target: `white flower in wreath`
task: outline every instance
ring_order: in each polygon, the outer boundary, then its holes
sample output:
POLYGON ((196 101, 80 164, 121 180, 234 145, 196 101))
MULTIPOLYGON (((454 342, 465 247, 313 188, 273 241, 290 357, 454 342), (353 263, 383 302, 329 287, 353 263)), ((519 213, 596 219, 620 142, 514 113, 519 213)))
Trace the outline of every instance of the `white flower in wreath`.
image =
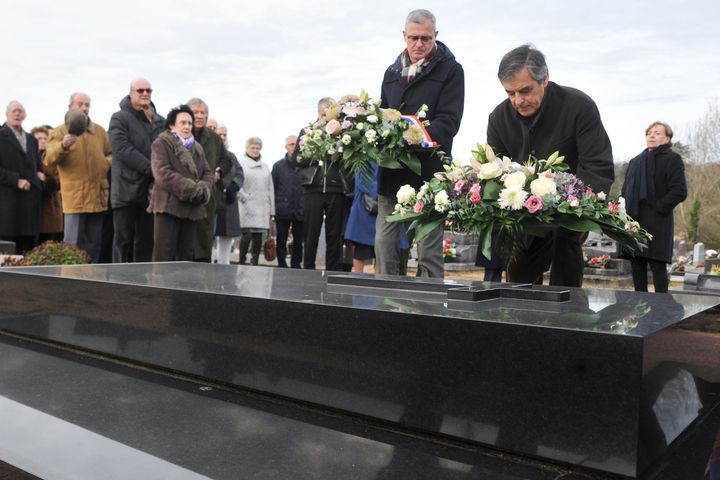
POLYGON ((399 204, 409 204, 414 202, 416 191, 412 186, 406 184, 401 187, 398 191, 396 195, 397 200, 399 204))
POLYGON ((527 178, 524 172, 520 171, 516 171, 505 175, 504 178, 504 183, 505 187, 519 186, 520 188, 524 187, 527 178))
POLYGON ((349 134, 345 134, 341 139, 341 141, 344 145, 348 145, 351 143, 352 139, 349 134))
POLYGON ((524 202, 529 194, 519 186, 513 186, 502 189, 500 192, 498 200, 498 205, 502 208, 508 210, 519 210, 524 206, 524 202))
POLYGON ((424 197, 428 193, 429 189, 429 184, 425 183, 421 186, 421 187, 417 194, 417 198, 420 199, 424 197))
POLYGON ((496 178, 500 176, 503 172, 500 166, 496 162, 492 161, 493 162, 489 162, 481 164, 477 174, 479 178, 487 180, 496 178))
POLYGON ((366 119, 368 123, 375 124, 378 122, 378 118, 377 115, 369 115, 366 119))
POLYGON ((377 132, 374 130, 370 129, 365 132, 365 136, 368 141, 372 143, 372 142, 376 141, 377 137, 377 132))
POLYGON ((358 124, 357 122, 356 129, 358 130, 362 130, 366 127, 365 126, 363 122, 359 122, 358 124))
POLYGON ((446 190, 440 190, 435 196, 434 200, 435 206, 435 210, 442 213, 448 210, 450 206, 450 199, 446 190))
POLYGON ((554 180, 550 178, 542 176, 544 177, 539 177, 530 183, 530 190, 533 195, 543 196, 550 194, 555 194, 557 191, 557 186, 554 180))

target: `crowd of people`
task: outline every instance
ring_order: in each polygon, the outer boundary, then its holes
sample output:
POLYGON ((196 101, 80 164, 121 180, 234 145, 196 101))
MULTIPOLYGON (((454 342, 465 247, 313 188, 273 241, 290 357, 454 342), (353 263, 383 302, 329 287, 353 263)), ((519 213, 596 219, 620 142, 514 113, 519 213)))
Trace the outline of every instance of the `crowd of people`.
MULTIPOLYGON (((228 150, 227 127, 210 118, 208 104, 194 97, 162 117, 152 101, 153 88, 147 79, 133 79, 107 129, 89 120, 91 97, 81 91, 71 95, 64 123, 54 127, 46 125, 24 132, 25 107, 15 100, 7 104, 5 125, 0 129, 0 238, 13 241, 21 254, 43 240, 62 240, 86 250, 93 262, 136 262, 186 260, 210 262, 215 245, 218 263, 229 263, 233 243, 239 239, 239 263, 257 265, 265 237, 276 230, 278 267, 288 267, 288 241, 291 236, 290 267, 315 269, 321 230, 325 229, 325 270, 345 270, 347 251, 353 251, 352 270, 361 271, 374 260, 376 273, 397 275, 404 272, 405 225, 384 220, 395 209, 397 189, 406 184, 418 188, 443 166, 439 155, 421 152, 421 173, 372 165, 372 174, 353 178, 336 162, 301 158, 298 136, 287 136, 285 156, 271 167, 262 159, 262 139, 250 136, 239 159, 228 150)), ((573 172, 594 191, 608 191, 614 180, 612 148, 594 101, 582 91, 551 82, 543 53, 527 43, 507 53, 500 62, 497 76, 507 97, 489 116, 487 141, 498 154, 521 160, 531 155, 543 159, 558 149, 573 172)), ((464 70, 447 45, 437 40, 436 16, 426 10, 413 10, 406 18, 403 50, 383 74, 380 106, 411 114, 428 105, 429 135, 449 154, 464 113, 464 70)), ((646 270, 648 262, 656 279, 669 261, 665 239, 672 230, 672 209, 687 195, 682 160, 668 149, 673 132, 667 124, 656 122, 648 128, 648 150, 632 161, 625 193, 644 227, 656 236, 646 258, 632 261, 636 288, 647 288, 646 270)), ((499 281, 504 273, 509 281, 542 283, 544 273, 549 270, 551 285, 582 286, 584 235, 560 228, 547 237, 528 239, 526 247, 508 262, 493 254, 493 263, 479 256, 477 263, 486 267, 486 279, 499 281)), ((443 277, 443 225, 417 243, 418 276, 443 277)), ((322 98, 316 107, 319 120, 331 106, 330 98, 322 98)), ((654 283, 658 291, 668 290, 661 278, 654 283)))

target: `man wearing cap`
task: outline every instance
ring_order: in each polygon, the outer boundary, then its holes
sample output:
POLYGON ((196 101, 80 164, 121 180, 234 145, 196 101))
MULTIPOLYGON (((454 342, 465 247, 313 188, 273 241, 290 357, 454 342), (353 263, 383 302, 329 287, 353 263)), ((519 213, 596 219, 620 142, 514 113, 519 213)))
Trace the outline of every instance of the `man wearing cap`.
POLYGON ((108 174, 112 161, 110 139, 103 127, 90 121, 89 114, 91 99, 86 93, 76 92, 71 95, 65 123, 52 130, 43 162, 48 166, 57 165, 59 175, 64 217, 64 242, 75 245, 88 253, 93 263, 98 263, 100 255, 102 236, 103 214, 108 208, 109 189, 108 174))

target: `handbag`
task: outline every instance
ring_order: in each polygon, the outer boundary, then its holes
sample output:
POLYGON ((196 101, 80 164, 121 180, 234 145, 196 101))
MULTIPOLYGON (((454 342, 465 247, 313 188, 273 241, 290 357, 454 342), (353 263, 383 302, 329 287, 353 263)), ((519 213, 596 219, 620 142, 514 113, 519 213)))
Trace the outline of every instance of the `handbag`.
POLYGON ((277 255, 276 246, 276 241, 274 237, 268 236, 264 243, 263 248, 263 253, 264 257, 267 261, 271 261, 275 260, 277 255))
POLYGON ((363 206, 366 212, 373 215, 376 215, 378 211, 378 202, 377 198, 373 198, 370 194, 363 192, 362 196, 363 202, 363 206))

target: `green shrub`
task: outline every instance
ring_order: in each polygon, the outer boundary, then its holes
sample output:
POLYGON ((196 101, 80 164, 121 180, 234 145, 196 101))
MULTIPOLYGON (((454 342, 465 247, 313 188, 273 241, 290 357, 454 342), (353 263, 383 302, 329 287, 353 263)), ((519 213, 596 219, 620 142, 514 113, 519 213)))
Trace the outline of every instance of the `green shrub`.
POLYGON ((90 257, 86 252, 73 245, 61 242, 48 241, 36 247, 25 255, 24 260, 24 265, 62 265, 85 264, 90 263, 90 257))

